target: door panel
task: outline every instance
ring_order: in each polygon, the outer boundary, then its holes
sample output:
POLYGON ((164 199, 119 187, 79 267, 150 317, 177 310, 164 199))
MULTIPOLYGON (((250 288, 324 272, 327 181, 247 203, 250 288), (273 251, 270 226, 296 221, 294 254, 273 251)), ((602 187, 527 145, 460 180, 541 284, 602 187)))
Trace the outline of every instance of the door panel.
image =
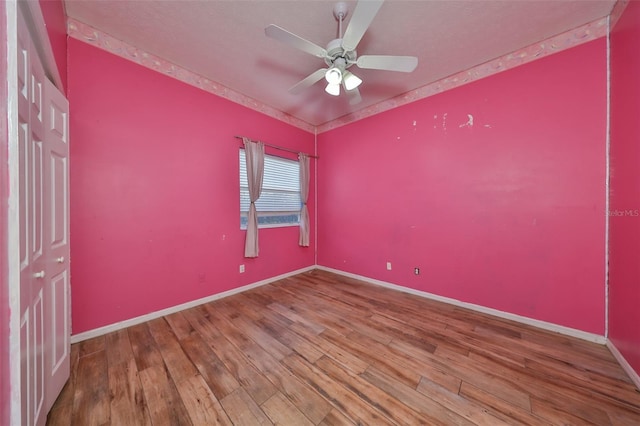
POLYGON ((51 214, 52 212, 51 221, 52 229, 50 242, 52 249, 56 249, 67 244, 68 225, 67 220, 68 215, 67 210, 66 201, 68 197, 67 191, 68 185, 67 173, 68 169, 67 158, 62 156, 67 154, 53 151, 54 147, 52 145, 52 152, 50 154, 50 160, 51 172, 50 174, 51 182, 50 186, 51 190, 51 214))
POLYGON ((30 185, 29 174, 29 139, 28 114, 26 120, 19 114, 18 141, 19 171, 19 178, 20 182, 19 189, 19 233, 20 247, 19 251, 20 261, 20 269, 23 273, 29 266, 29 257, 30 223, 31 221, 29 216, 30 212, 27 208, 27 203, 29 196, 28 190, 30 185))
POLYGON ((33 416, 31 416, 31 405, 33 404, 30 378, 32 377, 31 370, 32 352, 31 335, 31 310, 28 309, 22 313, 20 324, 21 358, 20 362, 21 368, 21 418, 24 424, 29 425, 33 424, 33 416))
POLYGON ((21 425, 45 425, 47 413, 69 376, 70 330, 70 308, 68 260, 69 256, 68 153, 68 105, 66 100, 46 78, 37 53, 32 43, 22 15, 18 13, 18 38, 17 60, 19 189, 18 193, 20 258, 20 371, 21 425))
POLYGON ((30 153, 31 157, 30 177, 31 185, 30 192, 32 197, 27 201, 28 207, 33 213, 33 218, 30 231, 31 237, 31 257, 30 262, 33 264, 41 260, 43 253, 43 210, 44 206, 43 201, 43 141, 35 139, 39 136, 33 133, 33 128, 32 126, 30 153))
MULTIPOLYGON (((33 386, 33 397, 34 405, 33 410, 34 420, 34 424, 44 424, 46 419, 46 412, 43 411, 45 397, 44 356, 43 344, 45 336, 44 321, 44 311, 43 288, 41 287, 37 293, 33 305, 32 313, 33 323, 33 376, 32 380, 33 386)), ((43 278, 36 278, 36 281, 45 279, 43 278)))
POLYGON ((33 137, 30 120, 32 80, 31 75, 31 45, 26 27, 22 21, 18 27, 18 59, 19 77, 18 110, 19 132, 19 199, 21 272, 20 289, 20 312, 21 322, 20 326, 21 370, 21 403, 22 425, 33 425, 37 421, 36 408, 39 404, 36 382, 37 373, 36 340, 36 333, 34 329, 34 309, 37 292, 33 290, 34 276, 34 266, 33 262, 34 252, 39 251, 33 246, 37 238, 34 234, 35 220, 34 198, 36 197, 33 167, 35 163, 33 137))
MULTIPOLYGON (((51 278, 51 297, 50 304, 58 308, 53 311, 59 313, 51 318, 51 328, 52 332, 48 351, 50 356, 47 366, 52 377, 62 374, 68 376, 64 371, 69 369, 70 344, 68 332, 70 328, 68 311, 69 313, 69 274, 66 268, 63 272, 51 278)), ((50 386, 51 390, 47 393, 54 396, 54 401, 62 387, 58 386, 50 386), (57 392, 54 390, 59 387, 57 392)), ((63 385, 68 377, 64 377, 63 385)))
POLYGON ((45 340, 46 334, 44 312, 44 291, 50 278, 46 275, 45 237, 48 226, 46 218, 48 209, 48 205, 45 193, 45 178, 48 168, 45 159, 45 152, 46 148, 42 109, 43 84, 45 80, 44 72, 34 46, 30 43, 29 50, 30 74, 31 87, 29 125, 31 167, 30 172, 31 185, 29 189, 31 196, 27 202, 27 209, 32 210, 31 243, 30 261, 32 276, 30 282, 30 299, 32 322, 32 375, 31 379, 33 404, 32 411, 34 425, 44 424, 46 417, 46 412, 43 408, 45 400, 44 360, 45 340))
POLYGON ((68 161, 69 155, 68 102, 52 83, 46 81, 45 90, 44 123, 46 138, 46 176, 48 193, 47 200, 48 204, 47 237, 45 241, 48 261, 46 270, 51 279, 45 290, 45 312, 49 326, 47 330, 46 347, 47 398, 46 403, 47 410, 52 406, 70 375, 70 336, 71 332, 69 262, 69 167, 68 161))

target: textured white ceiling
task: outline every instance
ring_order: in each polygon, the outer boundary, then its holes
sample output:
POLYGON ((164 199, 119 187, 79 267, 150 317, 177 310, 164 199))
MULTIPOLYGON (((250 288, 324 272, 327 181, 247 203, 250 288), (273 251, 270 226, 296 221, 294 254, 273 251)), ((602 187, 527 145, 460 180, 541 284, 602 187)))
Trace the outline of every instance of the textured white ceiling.
MULTIPOLYGON (((223 1, 209 0, 147 0, 137 1, 115 0, 91 1, 65 0, 67 16, 89 25, 118 39, 226 86, 251 98, 316 126, 430 83, 603 17, 610 13, 616 0, 463 0, 386 0, 357 48, 359 54, 385 54, 418 56, 418 68, 411 74, 350 68, 365 81, 359 88, 364 101, 354 106, 349 105, 346 96, 334 97, 324 93, 324 86, 321 81, 299 95, 290 94, 287 89, 325 64, 321 60, 264 36, 264 27, 275 24, 323 47, 337 36, 337 22, 331 13, 335 2, 320 0, 278 1, 268 0, 223 1)), ((348 1, 350 11, 355 7, 355 1, 348 1)))

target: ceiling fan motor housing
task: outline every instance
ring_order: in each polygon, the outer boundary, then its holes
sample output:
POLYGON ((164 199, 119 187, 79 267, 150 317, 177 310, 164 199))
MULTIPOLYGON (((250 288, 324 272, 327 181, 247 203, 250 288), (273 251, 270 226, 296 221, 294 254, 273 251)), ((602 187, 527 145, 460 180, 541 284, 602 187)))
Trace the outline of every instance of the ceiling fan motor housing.
POLYGON ((328 43, 326 48, 327 54, 325 57, 325 61, 328 66, 340 66, 336 61, 337 59, 342 58, 344 59, 344 69, 348 68, 355 63, 357 56, 356 50, 345 52, 342 46, 342 39, 334 39, 328 43))

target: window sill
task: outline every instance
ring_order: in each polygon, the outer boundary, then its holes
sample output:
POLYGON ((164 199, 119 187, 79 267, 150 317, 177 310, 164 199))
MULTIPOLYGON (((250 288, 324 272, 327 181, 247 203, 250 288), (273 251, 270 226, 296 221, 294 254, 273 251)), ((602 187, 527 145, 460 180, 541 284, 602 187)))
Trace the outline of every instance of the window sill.
MULTIPOLYGON (((284 224, 274 224, 260 225, 259 224, 258 229, 278 228, 291 227, 299 227, 300 225, 299 223, 291 224, 286 224, 282 223, 284 224)), ((247 227, 241 227, 240 230, 246 231, 247 227)))

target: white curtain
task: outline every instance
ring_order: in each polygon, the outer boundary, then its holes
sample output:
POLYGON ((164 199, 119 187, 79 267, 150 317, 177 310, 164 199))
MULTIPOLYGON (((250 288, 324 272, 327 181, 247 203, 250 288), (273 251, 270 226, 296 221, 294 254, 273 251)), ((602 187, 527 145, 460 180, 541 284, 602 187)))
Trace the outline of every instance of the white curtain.
POLYGON ((302 205, 300 216, 300 223, 299 246, 305 247, 309 247, 309 235, 310 231, 309 216, 307 204, 309 189, 309 157, 305 154, 299 152, 300 189, 300 194, 302 205))
POLYGON ((249 258, 258 257, 259 252, 258 235, 258 224, 257 213, 255 203, 259 198, 261 193, 264 171, 264 146, 262 142, 252 142, 247 138, 243 138, 245 150, 246 169, 250 202, 245 244, 245 257, 249 258))

